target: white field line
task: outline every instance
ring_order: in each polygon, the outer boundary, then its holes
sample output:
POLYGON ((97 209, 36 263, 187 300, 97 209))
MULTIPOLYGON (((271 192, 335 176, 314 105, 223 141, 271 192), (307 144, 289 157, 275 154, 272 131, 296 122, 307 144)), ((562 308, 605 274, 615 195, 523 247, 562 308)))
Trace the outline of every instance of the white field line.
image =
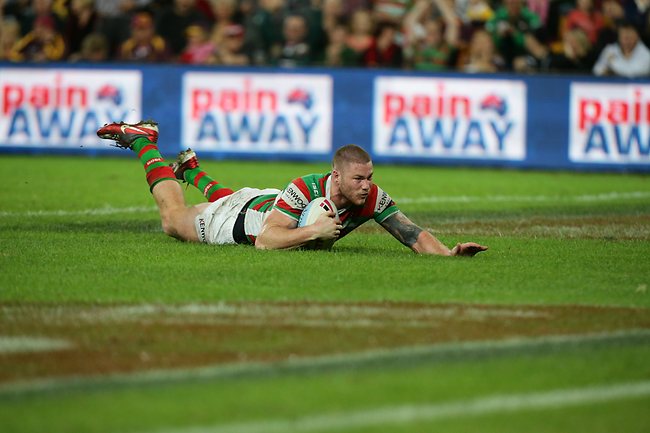
POLYGON ((42 337, 24 336, 4 336, 0 335, 0 355, 5 354, 27 353, 34 352, 45 352, 69 349, 73 347, 72 343, 65 340, 42 337))
POLYGON ((610 385, 576 388, 517 394, 504 394, 444 403, 424 404, 407 404, 344 412, 314 415, 291 419, 271 419, 242 423, 220 424, 209 426, 182 427, 177 429, 156 430, 156 433, 292 433, 333 431, 377 427, 388 425, 402 425, 411 423, 494 414, 509 413, 528 410, 539 410, 561 408, 619 400, 641 398, 650 396, 650 380, 636 383, 622 383, 610 385))
MULTIPOLYGON (((406 197, 396 198, 397 202, 401 204, 440 203, 459 203, 524 202, 566 202, 570 203, 591 202, 607 202, 625 200, 650 199, 650 191, 634 191, 632 192, 614 192, 595 194, 587 194, 574 196, 560 195, 555 196, 543 195, 518 196, 502 195, 476 196, 438 196, 406 197)), ((17 211, 0 211, 0 218, 21 217, 81 216, 98 216, 119 214, 148 213, 158 210, 155 206, 138 206, 119 208, 109 207, 74 210, 61 209, 57 210, 37 210, 21 212, 17 211)))
POLYGON ((70 308, 62 307, 42 308, 33 313, 29 307, 0 306, 0 313, 7 318, 15 317, 19 318, 26 314, 38 314, 40 320, 50 323, 100 323, 150 320, 168 323, 230 323, 267 326, 271 323, 276 323, 282 326, 291 325, 309 327, 336 327, 340 328, 369 327, 393 327, 398 320, 401 327, 434 327, 440 319, 457 318, 464 321, 480 322, 496 318, 524 319, 551 318, 553 314, 543 311, 531 311, 498 307, 476 308, 469 306, 461 307, 453 305, 416 309, 406 307, 357 305, 341 305, 315 304, 307 307, 299 305, 251 304, 221 303, 214 304, 199 304, 165 305, 148 304, 100 307, 89 309, 70 308))
POLYGON ((502 340, 458 342, 387 349, 378 349, 361 352, 309 357, 297 357, 275 362, 246 362, 227 364, 220 364, 191 368, 164 369, 91 376, 72 376, 40 379, 0 384, 0 396, 27 393, 54 391, 73 388, 92 388, 116 385, 139 385, 157 383, 166 383, 193 380, 211 380, 223 378, 255 376, 285 372, 314 371, 370 365, 390 365, 396 362, 423 361, 451 358, 467 359, 475 356, 506 353, 528 352, 581 345, 617 343, 623 341, 638 340, 643 342, 650 338, 650 329, 631 329, 623 331, 524 338, 513 338, 502 340))

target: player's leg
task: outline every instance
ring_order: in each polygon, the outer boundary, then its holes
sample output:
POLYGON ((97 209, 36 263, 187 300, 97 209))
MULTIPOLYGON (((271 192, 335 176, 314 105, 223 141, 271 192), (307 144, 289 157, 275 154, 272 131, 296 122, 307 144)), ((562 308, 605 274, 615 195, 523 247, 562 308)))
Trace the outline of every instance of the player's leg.
POLYGON ((194 218, 207 204, 190 207, 186 205, 182 189, 177 180, 173 171, 165 161, 157 147, 158 129, 156 122, 144 121, 136 124, 114 123, 106 125, 97 131, 99 137, 116 141, 117 147, 133 150, 138 156, 145 170, 146 178, 153 196, 159 209, 163 230, 169 235, 186 241, 199 241, 194 224, 194 218))
POLYGON ((162 227, 164 232, 168 235, 181 240, 198 242, 199 240, 195 226, 195 219, 197 215, 207 207, 210 203, 202 203, 195 206, 187 206, 184 197, 181 185, 176 180, 172 181, 167 180, 156 183, 151 191, 159 210, 162 227))
POLYGON ((194 151, 188 149, 185 151, 180 152, 175 162, 171 164, 173 170, 177 179, 184 181, 194 186, 199 189, 209 202, 213 202, 221 198, 234 193, 232 189, 223 186, 222 184, 215 180, 199 167, 198 160, 194 151))

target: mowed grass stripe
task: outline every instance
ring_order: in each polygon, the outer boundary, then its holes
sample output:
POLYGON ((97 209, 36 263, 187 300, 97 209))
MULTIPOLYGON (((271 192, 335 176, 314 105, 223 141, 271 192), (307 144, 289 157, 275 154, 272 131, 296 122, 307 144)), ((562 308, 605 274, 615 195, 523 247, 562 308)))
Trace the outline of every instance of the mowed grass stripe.
POLYGON ((272 419, 243 423, 187 427, 175 429, 155 430, 150 433, 283 433, 290 432, 294 433, 320 431, 335 431, 391 425, 396 426, 418 422, 492 414, 509 413, 528 410, 538 410, 562 408, 627 399, 641 398, 650 396, 650 381, 634 383, 622 383, 604 386, 564 389, 542 392, 515 394, 505 394, 445 403, 400 405, 355 411, 306 416, 295 419, 272 419))
POLYGON ((436 362, 449 362, 482 359, 493 357, 545 353, 577 348, 627 344, 650 344, 650 329, 634 329, 623 331, 574 335, 565 335, 528 338, 513 338, 502 340, 451 343, 393 349, 379 349, 357 353, 298 358, 285 361, 265 363, 261 362, 250 363, 222 364, 193 368, 163 369, 140 372, 97 376, 75 376, 9 383, 0 385, 0 397, 13 397, 17 395, 75 389, 91 389, 121 386, 136 386, 200 380, 259 377, 299 373, 320 372, 354 368, 400 366, 436 362))
MULTIPOLYGON (((558 202, 569 203, 592 202, 607 202, 625 200, 634 200, 650 198, 650 192, 644 191, 634 191, 630 192, 612 192, 597 194, 586 194, 573 196, 523 195, 454 196, 396 197, 396 202, 404 204, 443 203, 482 203, 503 202, 507 203, 536 202, 558 202)), ((33 210, 21 212, 17 211, 0 211, 0 217, 4 218, 17 217, 49 217, 72 216, 99 216, 120 214, 149 213, 157 211, 157 206, 141 206, 119 207, 106 206, 108 207, 73 210, 66 209, 46 210, 33 210)))
POLYGON ((44 337, 26 336, 6 336, 0 335, 0 356, 4 354, 40 352, 48 352, 58 350, 63 350, 72 347, 71 343, 65 340, 44 337))
POLYGON ((77 210, 68 210, 64 209, 52 210, 37 210, 21 212, 4 211, 0 212, 0 217, 8 218, 9 217, 49 217, 72 216, 100 216, 122 214, 132 214, 149 213, 157 211, 157 206, 147 206, 113 207, 107 207, 77 210))

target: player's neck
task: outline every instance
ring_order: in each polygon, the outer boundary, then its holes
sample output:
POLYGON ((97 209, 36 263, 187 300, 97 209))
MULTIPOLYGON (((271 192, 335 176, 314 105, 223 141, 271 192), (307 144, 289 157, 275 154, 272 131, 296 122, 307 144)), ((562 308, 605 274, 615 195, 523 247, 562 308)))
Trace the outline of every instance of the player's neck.
POLYGON ((343 195, 337 185, 332 181, 330 192, 330 198, 338 210, 347 208, 351 206, 351 202, 343 195))

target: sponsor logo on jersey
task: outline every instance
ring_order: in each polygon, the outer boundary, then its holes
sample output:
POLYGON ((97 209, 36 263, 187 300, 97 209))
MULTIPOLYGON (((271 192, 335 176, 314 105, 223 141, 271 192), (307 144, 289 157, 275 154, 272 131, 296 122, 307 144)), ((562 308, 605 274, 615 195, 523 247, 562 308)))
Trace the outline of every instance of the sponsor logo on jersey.
POLYGON ((63 69, 57 70, 0 68, 0 145, 8 146, 69 147, 105 147, 106 143, 101 141, 96 134, 96 130, 104 124, 119 121, 138 122, 141 117, 141 73, 134 71, 63 69))
POLYGON ((198 149, 242 153, 268 153, 327 154, 331 151, 332 109, 332 78, 324 75, 242 74, 187 72, 183 79, 183 145, 198 149))
POLYGON ((285 190, 282 195, 282 199, 293 209, 303 209, 308 205, 308 200, 302 193, 299 189, 292 184, 290 184, 285 190))
POLYGON ((312 182, 311 185, 314 199, 315 198, 320 197, 321 194, 320 193, 319 187, 316 182, 312 182))
POLYGON ((375 82, 374 132, 373 149, 377 155, 439 158, 470 158, 504 160, 523 160, 526 156, 525 134, 526 128, 526 88, 523 81, 466 79, 466 80, 411 77, 378 77, 375 82))
POLYGON ((572 83, 571 87, 569 159, 574 162, 586 163, 641 164, 650 164, 650 85, 633 84, 572 83))
POLYGON ((205 221, 203 218, 199 218, 199 237, 202 243, 203 242, 207 242, 206 237, 206 228, 205 221))
POLYGON ((384 191, 379 188, 378 194, 380 198, 377 202, 376 208, 375 209, 375 213, 380 213, 388 207, 392 201, 389 195, 384 191))

